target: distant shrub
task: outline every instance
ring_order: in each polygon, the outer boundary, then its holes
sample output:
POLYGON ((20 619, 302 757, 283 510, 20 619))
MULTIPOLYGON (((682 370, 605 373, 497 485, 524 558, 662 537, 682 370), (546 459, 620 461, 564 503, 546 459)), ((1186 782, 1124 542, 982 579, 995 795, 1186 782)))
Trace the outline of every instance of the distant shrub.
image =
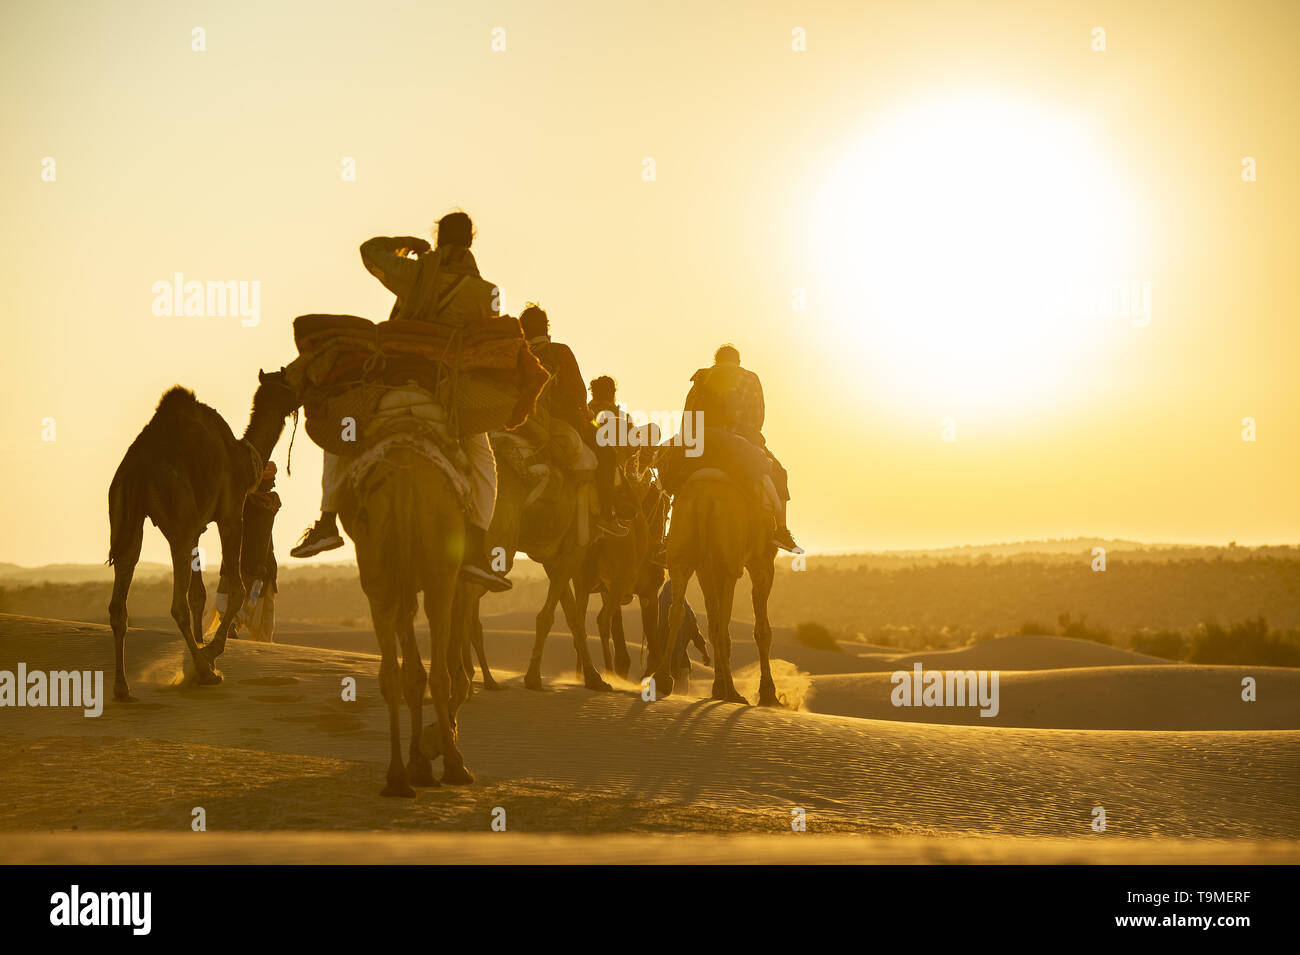
POLYGON ((1227 630, 1213 621, 1202 624, 1192 638, 1187 658, 1189 662, 1207 664, 1279 666, 1284 667, 1300 667, 1300 634, 1293 632, 1270 632, 1266 620, 1260 616, 1228 626, 1227 630))
POLYGON ((805 622, 797 625, 795 633, 796 640, 801 644, 810 648, 836 652, 843 652, 842 648, 835 639, 830 630, 820 623, 810 622, 805 622))
POLYGON ((1188 641, 1181 633, 1170 631, 1161 631, 1155 632, 1143 631, 1133 635, 1130 642, 1131 649, 1136 652, 1169 660, 1184 660, 1188 651, 1188 641))
POLYGON ((1018 635, 1025 635, 1029 636, 1040 635, 1049 635, 1054 633, 1054 627, 1035 621, 1027 621, 1022 623, 1016 633, 1018 635))
POLYGON ((1102 628, 1086 626, 1086 614, 1081 614, 1078 620, 1072 620, 1070 613, 1064 613, 1057 618, 1062 636, 1078 639, 1087 640, 1110 646, 1112 642, 1109 632, 1102 628))

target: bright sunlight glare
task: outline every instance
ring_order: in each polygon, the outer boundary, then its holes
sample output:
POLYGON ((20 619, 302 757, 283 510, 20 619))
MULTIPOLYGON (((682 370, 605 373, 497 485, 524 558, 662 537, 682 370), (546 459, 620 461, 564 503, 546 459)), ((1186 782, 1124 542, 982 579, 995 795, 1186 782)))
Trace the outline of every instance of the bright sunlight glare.
POLYGON ((1015 412, 1054 401, 1102 371, 1104 344, 1129 317, 1115 292, 1130 289, 1139 240, 1137 212, 1084 125, 1012 103, 970 98, 944 101, 905 111, 873 127, 845 153, 827 178, 812 232, 837 342, 855 363, 873 369, 868 386, 886 391, 891 400, 912 400, 952 409, 1015 412))

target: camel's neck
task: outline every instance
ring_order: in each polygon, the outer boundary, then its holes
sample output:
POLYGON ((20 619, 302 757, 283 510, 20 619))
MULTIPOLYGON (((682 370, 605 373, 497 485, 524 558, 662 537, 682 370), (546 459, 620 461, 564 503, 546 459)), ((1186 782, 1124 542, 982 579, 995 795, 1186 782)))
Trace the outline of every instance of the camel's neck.
POLYGON ((243 437, 247 441, 257 450, 263 462, 268 461, 283 431, 286 417, 273 410, 255 407, 243 437))

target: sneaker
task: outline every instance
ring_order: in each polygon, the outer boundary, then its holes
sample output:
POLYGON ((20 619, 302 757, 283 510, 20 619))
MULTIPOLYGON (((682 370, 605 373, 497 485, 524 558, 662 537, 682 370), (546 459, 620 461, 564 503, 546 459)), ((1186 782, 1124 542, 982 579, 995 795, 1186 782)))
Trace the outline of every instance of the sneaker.
POLYGON ((789 551, 795 554, 801 554, 805 552, 796 544, 789 530, 784 528, 779 528, 770 539, 770 542, 783 550, 789 551))
POLYGON ((305 532, 299 542, 290 552, 291 556, 297 558, 307 558, 323 552, 341 547, 344 542, 333 522, 318 521, 305 532))
POLYGON ((513 586, 511 581, 506 577, 494 572, 490 569, 474 563, 462 563, 460 572, 462 578, 481 585, 491 592, 502 592, 510 590, 513 586))

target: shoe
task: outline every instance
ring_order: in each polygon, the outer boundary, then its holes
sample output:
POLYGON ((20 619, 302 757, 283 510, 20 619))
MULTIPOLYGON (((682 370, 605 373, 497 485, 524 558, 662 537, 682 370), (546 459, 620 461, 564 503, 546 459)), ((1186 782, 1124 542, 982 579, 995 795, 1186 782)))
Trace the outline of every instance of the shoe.
POLYGON ((503 574, 495 572, 490 566, 487 556, 484 529, 469 525, 466 529, 466 544, 461 566, 461 575, 462 579, 479 584, 491 592, 505 592, 512 588, 512 582, 503 574))
POLYGON ((318 521, 305 532, 299 542, 290 552, 291 556, 297 558, 307 558, 323 552, 341 547, 345 543, 333 522, 318 521))
POLYGON ((647 556, 647 561, 650 565, 661 568, 666 568, 666 545, 661 541, 658 546, 647 556))
POLYGON ((460 573, 462 579, 479 584, 489 591, 494 592, 504 592, 512 589, 512 582, 504 576, 493 571, 489 568, 472 563, 462 563, 460 573))
POLYGON ((770 539, 770 543, 774 544, 779 548, 796 554, 800 554, 804 553, 803 549, 798 546, 794 540, 789 530, 785 528, 778 528, 774 534, 770 539))

